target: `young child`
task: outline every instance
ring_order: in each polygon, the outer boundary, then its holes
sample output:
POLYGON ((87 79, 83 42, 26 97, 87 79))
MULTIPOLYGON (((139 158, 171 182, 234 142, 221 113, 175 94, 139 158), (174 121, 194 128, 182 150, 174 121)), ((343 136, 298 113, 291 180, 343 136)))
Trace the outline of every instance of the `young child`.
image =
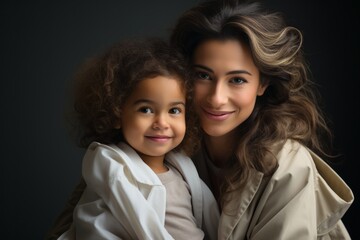
POLYGON ((189 92, 191 88, 184 61, 164 41, 157 39, 145 39, 133 41, 124 41, 115 45, 103 54, 87 61, 76 75, 75 102, 74 106, 81 131, 80 138, 82 147, 87 148, 83 161, 82 173, 87 186, 74 210, 72 226, 58 239, 205 239, 216 239, 219 214, 212 193, 200 179, 193 163, 184 153, 190 154, 197 145, 194 114, 189 113, 191 101, 189 92))

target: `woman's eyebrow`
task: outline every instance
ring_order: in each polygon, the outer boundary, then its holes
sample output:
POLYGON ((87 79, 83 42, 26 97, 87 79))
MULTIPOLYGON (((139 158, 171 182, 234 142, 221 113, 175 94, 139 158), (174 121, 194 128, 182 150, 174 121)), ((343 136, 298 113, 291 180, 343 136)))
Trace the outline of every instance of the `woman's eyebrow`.
MULTIPOLYGON (((230 71, 226 73, 226 75, 237 74, 247 74, 251 76, 252 74, 249 72, 245 70, 232 70, 234 71, 230 71)), ((198 64, 194 64, 193 67, 199 68, 207 71, 211 73, 215 73, 214 72, 212 69, 202 65, 198 64)))
POLYGON ((233 70, 235 71, 230 71, 226 73, 226 75, 235 74, 246 74, 251 76, 252 74, 249 72, 245 70, 233 70))
POLYGON ((193 67, 200 68, 209 72, 213 73, 213 70, 205 66, 198 64, 194 64, 193 67))

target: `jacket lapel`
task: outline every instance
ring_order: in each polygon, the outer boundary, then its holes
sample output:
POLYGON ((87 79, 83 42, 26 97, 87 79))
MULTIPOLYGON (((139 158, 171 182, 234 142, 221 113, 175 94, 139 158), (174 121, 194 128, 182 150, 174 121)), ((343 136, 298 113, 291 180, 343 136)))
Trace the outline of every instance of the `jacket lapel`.
MULTIPOLYGON (((244 218, 247 218, 246 214, 249 206, 253 199, 261 184, 263 177, 263 173, 258 172, 253 170, 251 174, 251 178, 248 180, 247 184, 243 190, 244 191, 236 191, 231 194, 230 199, 231 199, 226 205, 222 211, 220 219, 219 230, 219 239, 227 239, 231 236, 234 229, 244 228, 243 233, 245 234, 250 226, 238 226, 240 221, 244 218)), ((249 222, 248 219, 244 222, 249 222)))

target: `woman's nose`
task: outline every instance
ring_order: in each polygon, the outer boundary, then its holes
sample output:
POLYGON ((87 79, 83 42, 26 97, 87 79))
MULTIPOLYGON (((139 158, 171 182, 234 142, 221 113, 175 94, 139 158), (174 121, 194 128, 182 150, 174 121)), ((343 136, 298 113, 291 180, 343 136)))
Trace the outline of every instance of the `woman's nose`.
POLYGON ((227 95, 226 86, 225 86, 220 82, 218 82, 213 84, 208 94, 207 100, 211 105, 212 107, 217 108, 227 103, 228 96, 227 95))

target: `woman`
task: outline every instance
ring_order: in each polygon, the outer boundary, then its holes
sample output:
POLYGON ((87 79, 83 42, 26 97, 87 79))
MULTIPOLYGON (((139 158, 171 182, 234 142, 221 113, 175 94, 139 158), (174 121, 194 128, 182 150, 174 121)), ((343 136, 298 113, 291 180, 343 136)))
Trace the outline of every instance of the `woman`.
POLYGON ((308 70, 301 52, 302 36, 298 29, 285 25, 279 13, 269 13, 256 3, 242 3, 238 1, 209 1, 198 5, 184 13, 178 20, 171 37, 171 43, 185 55, 192 64, 195 76, 194 104, 203 129, 202 148, 194 159, 201 176, 213 191, 222 212, 218 232, 218 239, 280 239, 350 239, 348 232, 342 223, 341 218, 353 201, 353 195, 350 189, 342 180, 316 153, 327 156, 321 137, 331 135, 316 101, 315 93, 310 81, 308 70))
POLYGON ((223 1, 206 1, 185 12, 177 21, 171 37, 171 44, 186 56, 192 65, 195 79, 194 100, 202 129, 202 146, 199 152, 192 157, 203 180, 209 185, 217 200, 221 213, 217 239, 351 239, 341 220, 354 198, 351 190, 342 180, 318 155, 328 157, 323 140, 329 140, 331 135, 321 112, 316 102, 316 97, 301 50, 302 36, 299 30, 286 25, 280 15, 264 10, 256 3, 225 0, 223 1))

